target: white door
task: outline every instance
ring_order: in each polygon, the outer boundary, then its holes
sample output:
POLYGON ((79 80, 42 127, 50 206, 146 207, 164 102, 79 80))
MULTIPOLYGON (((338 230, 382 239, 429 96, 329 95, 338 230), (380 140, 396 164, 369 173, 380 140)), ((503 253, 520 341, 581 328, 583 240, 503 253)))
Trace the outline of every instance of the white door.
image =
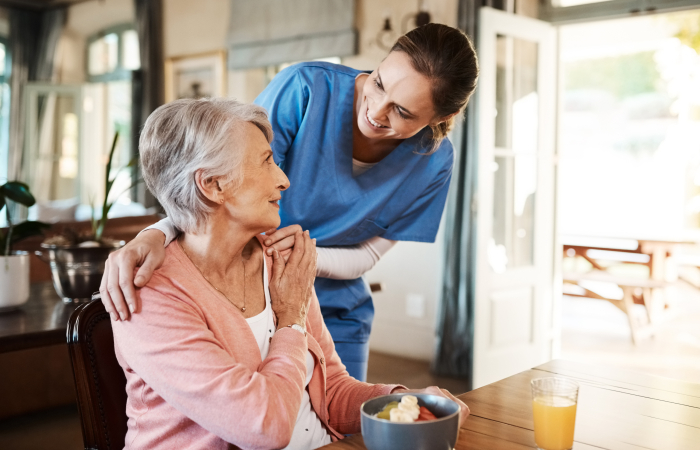
POLYGON ((547 23, 483 7, 481 11, 479 42, 480 73, 478 101, 478 128, 477 259, 474 359, 474 389, 527 369, 551 359, 554 334, 553 317, 553 289, 555 177, 554 159, 556 78, 555 49, 556 35, 553 27, 547 23))

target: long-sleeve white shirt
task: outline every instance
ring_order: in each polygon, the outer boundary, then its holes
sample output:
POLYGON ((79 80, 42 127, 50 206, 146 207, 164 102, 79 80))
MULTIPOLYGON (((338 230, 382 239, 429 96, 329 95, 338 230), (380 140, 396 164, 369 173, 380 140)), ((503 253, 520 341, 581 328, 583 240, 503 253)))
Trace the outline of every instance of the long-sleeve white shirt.
MULTIPOLYGON (((368 271, 380 260, 382 256, 394 246, 397 241, 386 239, 378 236, 353 246, 331 247, 317 247, 317 277, 344 280, 349 280, 358 278, 368 271)), ((178 236, 179 232, 170 219, 166 218, 148 227, 144 231, 150 229, 157 229, 165 234, 165 247, 178 236)))

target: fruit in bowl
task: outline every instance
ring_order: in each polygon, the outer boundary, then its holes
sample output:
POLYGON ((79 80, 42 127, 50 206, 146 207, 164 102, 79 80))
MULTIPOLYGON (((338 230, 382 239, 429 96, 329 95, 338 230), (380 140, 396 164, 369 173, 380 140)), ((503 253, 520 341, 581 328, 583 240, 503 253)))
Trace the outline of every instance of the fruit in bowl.
POLYGON ((367 401, 361 407, 361 420, 363 440, 368 450, 450 450, 454 448, 458 436, 460 406, 455 402, 445 397, 429 394, 404 394, 398 393, 375 398, 367 401))
POLYGON ((435 420, 436 417, 427 407, 418 405, 417 397, 410 395, 403 395, 400 402, 395 401, 388 403, 381 412, 377 413, 376 417, 394 422, 401 422, 405 423, 416 422, 431 420, 435 420))

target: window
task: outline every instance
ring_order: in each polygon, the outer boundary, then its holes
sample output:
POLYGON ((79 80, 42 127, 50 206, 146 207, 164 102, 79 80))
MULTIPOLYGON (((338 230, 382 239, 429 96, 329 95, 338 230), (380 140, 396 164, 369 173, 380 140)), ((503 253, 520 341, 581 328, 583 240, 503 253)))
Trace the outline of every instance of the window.
POLYGON ((664 12, 669 12, 694 9, 698 7, 698 0, 567 0, 543 0, 539 15, 540 19, 557 24, 562 24, 595 20, 642 16, 664 12))
MULTIPOLYGON (((91 123, 99 123, 98 128, 104 131, 100 134, 92 133, 90 148, 99 149, 105 159, 114 135, 118 131, 120 135, 113 162, 111 176, 117 176, 111 195, 120 194, 118 207, 129 205, 132 200, 132 192, 129 188, 135 176, 131 170, 118 170, 128 164, 135 154, 132 143, 132 72, 140 68, 140 56, 138 35, 132 24, 123 24, 103 30, 89 39, 87 45, 86 78, 92 87, 85 93, 89 104, 85 106, 85 114, 92 116, 87 119, 91 123)), ((83 186, 90 191, 102 192, 96 181, 85 180, 83 186)))
POLYGON ((87 77, 89 82, 103 82, 115 80, 131 80, 130 71, 140 69, 140 58, 138 40, 138 36, 132 25, 125 24, 106 29, 89 39, 87 46, 87 77))
POLYGON ((0 38, 0 180, 7 179, 8 174, 9 152, 9 119, 10 97, 9 76, 10 74, 11 60, 8 50, 8 41, 4 38, 0 38))
POLYGON ((552 5, 556 7, 566 7, 575 6, 594 3, 599 3, 606 2, 612 0, 557 0, 553 0, 552 5))
POLYGON ((560 218, 560 228, 564 234, 577 235, 639 236, 682 236, 700 229, 700 144, 696 137, 700 135, 700 11, 667 14, 572 25, 562 27, 560 44, 563 81, 560 139, 560 218))

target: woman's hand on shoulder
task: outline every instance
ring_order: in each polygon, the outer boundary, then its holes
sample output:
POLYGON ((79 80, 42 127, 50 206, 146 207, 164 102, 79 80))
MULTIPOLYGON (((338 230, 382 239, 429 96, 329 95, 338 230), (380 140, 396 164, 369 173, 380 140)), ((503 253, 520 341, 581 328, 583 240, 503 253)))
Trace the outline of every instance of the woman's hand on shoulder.
POLYGON ((294 241, 290 256, 286 261, 278 250, 273 249, 273 259, 272 276, 270 284, 270 291, 272 308, 276 315, 278 329, 295 323, 304 326, 309 306, 309 300, 312 295, 316 271, 316 262, 317 256, 315 239, 310 239, 308 231, 304 232, 300 229, 293 235, 294 241))
POLYGON ((100 288, 101 299, 107 311, 113 320, 127 320, 133 312, 137 311, 137 298, 135 289, 146 285, 151 278, 154 271, 161 266, 165 258, 164 242, 166 237, 160 230, 146 230, 131 241, 124 247, 110 254, 106 262, 100 288), (137 266, 139 270, 134 277, 134 271, 137 266))
POLYGON ((297 224, 278 229, 272 229, 265 232, 266 237, 264 244, 269 247, 266 251, 267 255, 273 256, 275 250, 277 250, 284 259, 285 263, 288 261, 294 246, 295 238, 295 234, 302 232, 301 226, 297 224))
POLYGON ((409 393, 428 394, 440 396, 447 398, 454 401, 459 405, 460 409, 460 427, 463 425, 470 413, 469 407, 463 402, 454 396, 448 391, 440 388, 436 386, 432 386, 422 389, 412 389, 404 390, 406 389, 395 390, 391 393, 397 394, 402 393, 400 394, 409 393))

